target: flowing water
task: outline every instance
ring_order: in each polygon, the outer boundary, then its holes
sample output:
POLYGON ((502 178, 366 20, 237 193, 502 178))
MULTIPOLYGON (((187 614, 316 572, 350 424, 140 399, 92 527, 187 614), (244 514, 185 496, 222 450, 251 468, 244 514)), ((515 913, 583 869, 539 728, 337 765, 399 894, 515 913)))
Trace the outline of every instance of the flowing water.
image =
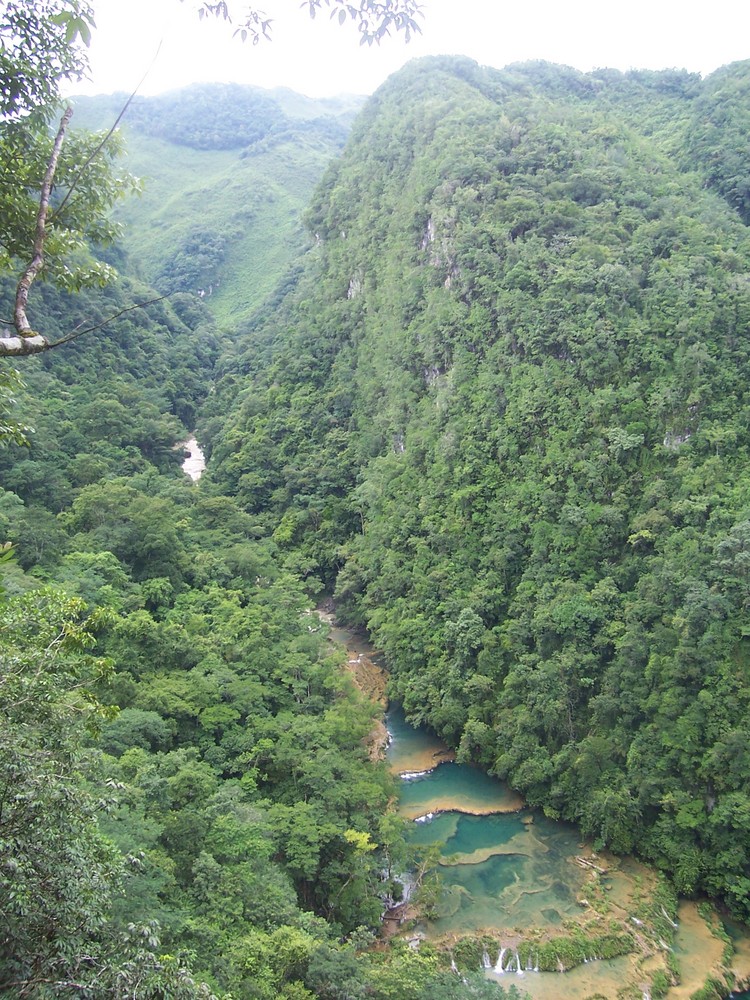
MULTIPOLYGON (((497 954, 484 953, 485 976, 528 993, 535 1000, 580 1000, 595 995, 616 999, 625 987, 628 996, 647 997, 652 973, 663 964, 663 951, 645 959, 642 952, 607 961, 591 960, 563 974, 535 972, 532 960, 520 971, 514 948, 532 927, 543 937, 565 932, 564 922, 579 921, 587 912, 592 872, 578 865, 574 859, 589 855, 576 828, 524 808, 521 799, 502 784, 474 768, 455 763, 449 750, 433 734, 410 727, 399 708, 391 707, 386 718, 390 741, 387 757, 392 771, 401 775, 399 811, 414 822, 410 839, 417 845, 440 844, 440 868, 444 890, 435 918, 418 922, 415 932, 429 939, 450 940, 461 934, 488 933, 499 942, 497 954)), ((693 903, 681 902, 673 947, 682 975, 682 986, 670 989, 666 1000, 685 1000, 702 985, 709 969, 721 960, 722 942, 712 934, 693 903)), ((599 881, 610 911, 637 933, 641 923, 630 916, 652 877, 647 868, 632 859, 623 859, 599 881)), ((746 929, 737 928, 739 961, 744 947, 750 954, 746 929)), ((750 994, 738 993, 733 997, 750 999, 750 994)))
MULTIPOLYGON (((385 716, 389 733, 374 733, 371 749, 376 751, 388 741, 387 757, 391 770, 400 776, 399 812, 413 822, 410 834, 415 845, 439 844, 440 868, 444 889, 436 914, 407 930, 410 935, 441 941, 446 948, 460 936, 481 933, 496 942, 494 953, 485 952, 482 963, 487 978, 515 987, 535 1000, 584 1000, 595 997, 647 1000, 654 973, 664 968, 667 951, 672 951, 681 971, 681 986, 670 988, 666 1000, 685 1000, 702 987, 709 972, 720 964, 723 945, 700 914, 695 903, 681 902, 676 922, 662 940, 634 914, 653 903, 654 873, 635 859, 597 858, 580 840, 580 832, 571 825, 553 821, 526 807, 518 795, 474 767, 456 764, 452 751, 431 732, 409 726, 399 708, 393 705, 385 716), (586 962, 562 974, 535 971, 533 956, 522 964, 516 952, 519 942, 554 938, 587 921, 605 931, 609 924, 631 933, 638 944, 634 953, 604 962, 592 954, 586 962)), ((363 637, 334 626, 330 637, 348 648, 347 666, 359 687, 369 697, 385 705, 385 678, 380 658, 363 637)), ((750 980, 750 938, 745 927, 727 925, 736 949, 734 968, 742 981, 750 980)), ((332 613, 318 610, 319 617, 332 624, 332 613)), ((733 1000, 750 1000, 750 993, 736 993, 733 1000)))
POLYGON ((196 438, 193 436, 185 441, 180 443, 177 447, 184 449, 188 453, 181 466, 183 470, 193 481, 197 481, 201 476, 206 466, 204 454, 197 442, 196 438))

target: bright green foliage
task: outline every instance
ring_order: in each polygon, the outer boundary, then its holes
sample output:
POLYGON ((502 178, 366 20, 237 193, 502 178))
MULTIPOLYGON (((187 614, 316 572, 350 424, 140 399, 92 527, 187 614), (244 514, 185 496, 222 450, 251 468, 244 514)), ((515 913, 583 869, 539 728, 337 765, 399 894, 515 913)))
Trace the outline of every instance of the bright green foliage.
MULTIPOLYGON (((166 295, 181 291, 203 296, 203 302, 231 334, 253 314, 282 279, 292 262, 309 242, 298 220, 330 159, 340 152, 361 98, 313 100, 282 91, 270 92, 238 85, 196 85, 173 94, 134 98, 120 128, 126 145, 123 161, 128 170, 142 180, 141 194, 122 203, 115 214, 123 227, 122 246, 130 258, 125 265, 166 295)), ((76 98, 74 120, 95 131, 110 125, 121 109, 114 97, 76 98)))
MULTIPOLYGON (((27 449, 8 449, 0 514, 4 532, 15 541, 21 567, 5 573, 7 591, 22 591, 50 578, 111 612, 99 646, 115 666, 97 694, 123 711, 103 723, 96 744, 105 754, 90 750, 92 787, 117 787, 116 800, 98 825, 135 863, 118 898, 104 885, 100 914, 121 926, 159 921, 165 950, 176 956, 175 975, 186 961, 218 988, 242 995, 257 987, 263 997, 305 996, 309 952, 335 947, 335 937, 379 922, 382 896, 392 889, 390 864, 404 864, 401 825, 391 816, 381 844, 379 831, 393 787, 386 772, 369 764, 364 743, 376 711, 356 694, 297 580, 277 566, 275 545, 233 501, 196 488, 177 468, 182 456, 172 445, 182 431, 166 408, 188 413, 200 400, 199 374, 209 375, 213 352, 206 350, 205 309, 178 299, 177 310, 194 324, 195 333, 165 305, 137 314, 140 340, 153 349, 139 352, 129 317, 87 344, 63 349, 29 364, 28 384, 35 390, 37 429, 27 449), (291 940, 288 964, 277 968, 277 941, 282 933, 291 940), (251 938, 263 969, 252 973, 244 942, 251 938), (180 345, 179 364, 168 364, 175 339, 180 345)), ((49 295, 51 318, 73 305, 49 295)), ((81 819, 81 837, 92 835, 94 814, 81 819)), ((72 891, 76 891, 77 873, 67 875, 72 891)), ((117 872, 122 859, 109 845, 117 872)))
POLYGON ((381 963, 374 962, 369 995, 381 1000, 459 1000, 474 997, 484 1000, 515 1000, 523 995, 512 985, 507 992, 504 988, 474 972, 458 976, 453 971, 440 970, 438 957, 428 949, 422 949, 418 952, 403 946, 386 961, 381 963))
MULTIPOLYGON (((483 71, 467 60, 442 59, 409 66, 368 103, 345 154, 327 173, 307 215, 316 248, 220 359, 204 307, 188 294, 125 317, 104 334, 27 366, 37 430, 27 451, 12 444, 0 454, 0 528, 17 546, 19 564, 2 564, 6 593, 31 591, 17 606, 34 608, 40 581, 55 581, 107 610, 96 650, 114 665, 96 695, 121 709, 95 733, 82 733, 76 684, 40 690, 38 722, 24 729, 24 707, 9 706, 11 740, 36 740, 48 714, 66 727, 58 742, 85 773, 70 780, 72 842, 108 868, 94 892, 51 828, 41 831, 86 909, 81 940, 63 919, 47 952, 33 931, 25 951, 52 965, 88 946, 112 947, 106 968, 130 967, 127 948, 140 940, 154 984, 189 964, 217 990, 261 999, 502 997, 495 984, 449 972, 430 949, 362 952, 407 859, 399 818, 386 813, 392 781, 364 747, 375 713, 355 692, 309 603, 324 586, 335 588, 341 611, 370 628, 391 665, 392 689, 413 719, 429 723, 457 746, 459 755, 507 778, 534 803, 617 851, 637 850, 669 872, 679 892, 708 891, 747 916, 750 886, 747 614, 750 517, 746 468, 750 246, 731 191, 707 176, 704 159, 686 160, 701 106, 726 79, 742 94, 743 66, 703 83, 686 73, 583 74, 545 65, 483 71), (210 468, 197 486, 180 474, 174 443, 198 421, 210 468), (118 796, 94 817, 91 793, 110 782, 118 796), (159 923, 167 958, 139 934, 159 923), (130 945, 110 932, 134 925, 130 945), (114 845, 135 861, 127 875, 114 845)), ((10 645, 25 670, 50 652, 20 618, 10 645)), ((193 259, 190 227, 178 269, 216 267, 227 248, 210 240, 206 261, 193 259)), ((68 324, 75 302, 44 291, 40 298, 51 326, 68 324)), ((585 951, 575 935, 544 960, 576 962, 585 951)), ((620 954, 631 942, 614 934, 599 941, 603 953, 620 954)), ((129 304, 137 285, 106 293, 129 304)), ((77 669, 89 661, 87 650, 70 652, 77 669)))
POLYGON ((0 113, 4 126, 25 119, 29 112, 40 112, 49 117, 52 103, 56 100, 58 83, 62 80, 80 79, 83 75, 86 64, 80 48, 74 44, 78 36, 88 45, 93 18, 91 7, 85 0, 38 0, 34 4, 22 0, 6 0, 0 13, 0 113))
MULTIPOLYGON (((90 5, 76 0, 43 0, 34 4, 10 1, 0 13, 0 113, 0 272, 10 270, 19 274, 32 260, 42 180, 52 151, 53 136, 60 113, 58 89, 63 82, 82 77, 87 63, 76 38, 88 40, 93 19, 90 5)), ((103 135, 69 133, 55 171, 55 194, 47 215, 43 276, 72 291, 86 285, 99 285, 111 277, 111 268, 91 256, 90 242, 109 242, 117 232, 105 214, 113 202, 132 186, 130 177, 116 175, 111 164, 120 147, 116 139, 110 140, 95 156, 103 135)))
POLYGON ((364 109, 344 156, 330 168, 307 214, 317 253, 281 308, 258 322, 253 344, 233 363, 210 406, 218 416, 234 401, 230 420, 208 422, 213 482, 272 532, 290 569, 335 588, 341 610, 369 627, 391 667, 391 689, 413 720, 427 722, 458 747, 462 759, 479 761, 553 816, 576 821, 585 835, 620 852, 637 850, 672 874, 681 892, 709 891, 747 916, 750 852, 744 722, 748 707, 744 550, 747 521, 747 396, 750 250, 730 151, 741 137, 747 67, 742 63, 704 81, 683 73, 580 73, 540 63, 487 71, 464 59, 438 59, 412 64, 383 86, 364 109), (720 104, 725 113, 695 163, 701 113, 720 104), (725 165, 712 179, 708 162, 725 165))
POLYGON ((94 641, 81 619, 82 603, 50 593, 21 601, 5 610, 1 626, 2 664, 0 692, 2 711, 0 762, 3 789, 0 828, 2 923, 2 992, 36 981, 61 980, 74 976, 87 940, 97 936, 111 889, 121 876, 118 854, 97 832, 93 818, 98 804, 84 793, 78 776, 84 757, 81 739, 87 725, 96 722, 96 707, 85 691, 103 665, 86 656, 94 641), (76 928, 76 939, 70 941, 69 928, 76 928))
POLYGON ((75 990, 78 995, 130 998, 170 995, 192 1000, 211 997, 209 990, 195 984, 184 968, 172 959, 156 958, 156 927, 119 926, 111 920, 113 902, 128 880, 125 858, 101 832, 96 818, 113 807, 113 786, 103 786, 95 795, 83 783, 93 759, 86 745, 107 714, 90 692, 110 668, 108 662, 93 655, 94 633, 107 623, 107 612, 95 612, 86 619, 84 603, 53 590, 42 590, 4 606, 0 620, 0 809, 0 991, 8 997, 57 997, 75 990))
MULTIPOLYGON (((87 64, 80 44, 89 44, 94 15, 86 0, 37 0, 29 2, 9 1, 0 10, 0 276, 17 288, 0 337, 0 353, 4 356, 27 356, 57 345, 40 323, 30 294, 44 279, 69 292, 105 284, 115 276, 112 267, 94 253, 94 246, 111 243, 118 231, 108 214, 113 203, 136 185, 133 178, 115 173, 113 161, 119 150, 118 138, 106 133, 97 135, 70 131, 72 108, 60 106, 62 84, 84 77, 87 64)), ((90 322, 64 332, 66 339, 99 327, 90 322)))

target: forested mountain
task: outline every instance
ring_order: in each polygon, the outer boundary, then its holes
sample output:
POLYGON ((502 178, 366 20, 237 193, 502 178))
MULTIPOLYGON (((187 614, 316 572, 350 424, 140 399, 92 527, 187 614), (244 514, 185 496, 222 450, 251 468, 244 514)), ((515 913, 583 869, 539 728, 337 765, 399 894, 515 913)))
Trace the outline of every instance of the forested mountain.
MULTIPOLYGON (((212 313, 233 332, 271 292, 308 240, 299 219, 328 162, 340 152, 362 98, 350 97, 315 101, 285 90, 265 91, 248 85, 196 85, 156 97, 134 97, 121 124, 127 154, 121 162, 141 180, 141 196, 124 201, 116 215, 123 224, 122 246, 129 256, 128 269, 163 293, 186 292, 203 296, 212 313)), ((108 130, 124 107, 127 95, 75 99, 74 121, 78 127, 108 130)))
MULTIPOLYGON (((572 820, 598 844, 654 860, 686 895, 707 892, 746 920, 750 914, 748 499, 750 244, 747 237, 747 116, 750 63, 731 66, 706 79, 677 71, 585 74, 541 63, 490 71, 458 57, 413 62, 365 104, 345 148, 314 189, 303 234, 295 215, 342 138, 350 104, 321 108, 296 95, 210 88, 134 102, 128 167, 148 176, 142 201, 121 209, 127 235, 108 254, 122 275, 110 288, 67 294, 36 284, 33 309, 51 336, 106 325, 24 364, 12 419, 33 427, 24 446, 4 436, 0 460, 1 581, 0 602, 0 990, 6 996, 207 997, 214 994, 261 1000, 439 1000, 510 995, 478 974, 480 939, 455 945, 460 978, 439 948, 369 950, 385 901, 401 892, 396 876, 413 862, 393 802, 394 780, 367 752, 375 708, 358 693, 312 606, 332 594, 341 617, 368 628, 388 660, 392 696, 458 748, 458 756, 503 777, 551 816, 572 820), (209 469, 197 485, 180 473, 181 441, 197 425, 209 469)), ((76 109, 79 126, 107 126, 119 101, 99 98, 76 109)), ((670 925, 674 894, 669 888, 652 901, 670 925)), ((650 994, 664 996, 670 979, 659 967, 650 994)))
MULTIPOLYGON (((109 287, 65 292, 39 281, 29 303, 51 341, 78 332, 71 342, 24 361, 14 394, 7 360, 2 369, 0 487, 0 992, 7 997, 208 998, 216 995, 276 1000, 342 996, 437 998, 505 996, 468 969, 464 987, 433 950, 367 954, 386 899, 402 889, 393 876, 407 864, 402 821, 388 810, 395 786, 384 765, 370 760, 368 741, 377 707, 362 697, 343 668, 343 652, 327 641, 328 627, 314 614, 312 590, 282 566, 277 545, 258 520, 229 497, 190 482, 180 469, 182 446, 209 392, 227 328, 219 331, 205 298, 182 291, 163 297, 130 273, 131 256, 118 244, 106 252, 121 274, 109 287)), ((14 281, 6 274, 0 280, 0 316, 13 313, 14 281)), ((313 117, 307 98, 281 94, 300 118, 313 117)), ((292 262, 292 247, 276 252, 278 273, 292 262)), ((185 205, 181 224, 193 224, 185 205)))
MULTIPOLYGON (((343 989, 386 998, 407 978, 415 997, 455 996, 455 978, 429 953, 396 952, 388 963, 357 954, 373 940, 385 896, 398 891, 390 868, 404 864, 403 823, 387 811, 394 784, 383 765, 370 762, 366 743, 377 708, 357 692, 299 580, 281 567, 275 543, 234 500, 196 487, 180 471, 182 439, 208 389, 219 342, 206 307, 193 296, 182 294, 123 315, 101 331, 26 362, 14 412, 31 425, 26 446, 8 443, 0 453, 0 527, 14 554, 3 551, 0 627, 0 858, 0 991, 8 997, 84 996, 134 998, 234 996, 294 1000, 338 996, 343 989)), ((107 317, 149 294, 146 288, 126 278, 107 291, 64 296, 45 287, 36 307, 52 334, 107 317)), ((488 995, 480 979, 468 995, 488 995)))
POLYGON ((329 169, 306 216, 317 244, 295 289, 260 321, 234 358, 226 358, 202 428, 211 452, 210 482, 262 524, 309 586, 334 588, 340 613, 367 627, 388 659, 392 692, 415 722, 427 722, 458 748, 460 759, 478 761, 555 817, 575 820, 586 835, 618 852, 635 851, 669 873, 681 893, 709 892, 746 918, 750 915, 748 552, 750 244, 746 230, 748 63, 735 64, 704 80, 686 72, 587 73, 541 63, 490 71, 460 58, 415 62, 389 80, 365 106, 344 154, 329 169))

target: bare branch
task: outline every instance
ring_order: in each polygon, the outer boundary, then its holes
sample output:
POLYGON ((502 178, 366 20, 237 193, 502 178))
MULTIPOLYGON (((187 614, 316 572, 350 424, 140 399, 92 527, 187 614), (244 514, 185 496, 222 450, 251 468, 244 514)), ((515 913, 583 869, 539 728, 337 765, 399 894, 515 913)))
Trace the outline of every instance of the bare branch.
POLYGON ((48 349, 52 346, 43 335, 31 333, 31 335, 19 336, 0 337, 0 357, 12 357, 25 356, 42 352, 48 349))
POLYGON ((54 212, 55 217, 60 215, 74 192, 79 182, 90 165, 98 155, 112 136, 150 72, 159 55, 163 42, 160 40, 153 58, 147 69, 121 109, 111 127, 98 145, 86 160, 77 173, 60 204, 54 212))
POLYGON ((54 181, 54 177, 67 126, 74 111, 68 106, 62 117, 47 167, 42 185, 37 217, 32 259, 20 279, 17 287, 14 311, 14 326, 19 337, 36 339, 40 336, 34 333, 29 324, 26 311, 30 287, 44 265, 44 248, 47 235, 46 224, 50 197, 54 181))
POLYGON ((169 295, 161 295, 126 307, 113 314, 100 323, 80 329, 76 328, 72 332, 57 340, 51 341, 39 334, 35 334, 28 336, 6 336, 0 335, 0 357, 26 356, 46 351, 72 341, 83 335, 103 328, 126 313, 152 305, 169 297, 169 295))

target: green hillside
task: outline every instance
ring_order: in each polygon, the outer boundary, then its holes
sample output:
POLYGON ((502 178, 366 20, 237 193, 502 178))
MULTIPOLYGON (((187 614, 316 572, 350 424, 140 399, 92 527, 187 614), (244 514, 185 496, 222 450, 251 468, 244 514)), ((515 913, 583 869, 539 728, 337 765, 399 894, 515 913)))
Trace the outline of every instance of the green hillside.
POLYGON ((737 64, 705 80, 686 73, 581 73, 544 63, 484 70, 467 60, 443 58, 414 63, 389 80, 366 105, 343 156, 329 168, 307 214, 319 246, 296 290, 255 331, 225 372, 207 418, 212 482, 272 531, 291 568, 335 590, 339 610, 367 626, 388 658, 392 691, 415 722, 427 722, 458 748, 459 759, 478 761, 553 816, 573 820, 600 845, 649 858, 670 874, 680 892, 708 891, 746 918, 750 913, 748 598, 745 566, 750 524, 748 452, 750 249, 741 196, 748 143, 743 125, 750 64, 737 64))
MULTIPOLYGON (((747 227, 747 62, 704 79, 679 71, 586 74, 542 63, 491 70, 448 56, 411 63, 365 103, 342 150, 357 99, 317 102, 283 91, 205 87, 135 102, 128 120, 129 168, 146 179, 142 199, 122 206, 123 241, 106 252, 122 276, 107 287, 61 292, 39 276, 30 309, 49 338, 94 329, 44 354, 0 368, 0 994, 12 997, 178 997, 182 1000, 445 1000, 517 998, 530 980, 486 980, 487 955, 514 940, 516 969, 588 966, 593 947, 623 1000, 681 992, 716 1000, 733 987, 728 915, 750 918, 750 468, 750 242, 747 227), (415 880, 405 931, 440 906, 439 848, 410 846, 392 774, 371 753, 382 709, 362 696, 314 604, 328 597, 385 652, 391 696, 455 747, 459 758, 500 776, 553 819, 571 820, 593 845, 648 859, 663 875, 626 862, 638 891, 629 910, 595 865, 586 869, 587 900, 550 877, 550 893, 568 894, 570 920, 553 908, 546 928, 495 928, 423 942, 377 941, 384 911, 415 880), (717 903, 702 907, 716 956, 678 954, 678 894, 717 903), (197 484, 181 473, 182 441, 196 427, 209 467, 197 484)), ((78 102, 79 127, 107 128, 122 102, 116 96, 78 102)), ((0 278, 0 316, 13 312, 11 255, 0 278)), ((540 816, 518 822, 545 852, 540 816)))
MULTIPOLYGON (((122 123, 126 152, 122 164, 142 181, 142 196, 130 199, 118 209, 117 217, 124 227, 122 244, 129 257, 128 269, 162 292, 184 291, 201 294, 221 326, 231 330, 246 320, 272 290, 308 240, 298 220, 329 160, 341 150, 360 98, 315 101, 282 89, 271 92, 234 85, 201 85, 157 97, 135 98, 122 123)), ((126 101, 125 94, 75 100, 75 121, 79 128, 104 129, 110 126, 126 101)))
MULTIPOLYGON (((383 762, 371 760, 367 747, 379 707, 363 697, 344 668, 345 655, 313 611, 310 591, 283 566, 276 543, 235 501, 191 481, 180 471, 184 441, 211 387, 220 348, 227 340, 203 300, 184 290, 155 301, 154 290, 128 274, 132 259, 118 245, 106 252, 121 273, 108 287, 65 293, 40 279, 31 291, 32 312, 52 341, 84 328, 90 331, 51 351, 19 361, 21 385, 6 360, 0 374, 0 533, 0 924, 0 994, 10 997, 144 998, 298 1000, 358 994, 385 1000, 406 989, 412 1000, 451 1000, 456 978, 436 951, 368 955, 386 898, 402 891, 393 874, 410 864, 402 821, 389 810, 395 785, 383 762)), ((486 983, 472 963, 462 995, 498 998, 516 996, 486 983)), ((15 282, 11 268, 0 279, 0 315, 12 315, 15 282)))

